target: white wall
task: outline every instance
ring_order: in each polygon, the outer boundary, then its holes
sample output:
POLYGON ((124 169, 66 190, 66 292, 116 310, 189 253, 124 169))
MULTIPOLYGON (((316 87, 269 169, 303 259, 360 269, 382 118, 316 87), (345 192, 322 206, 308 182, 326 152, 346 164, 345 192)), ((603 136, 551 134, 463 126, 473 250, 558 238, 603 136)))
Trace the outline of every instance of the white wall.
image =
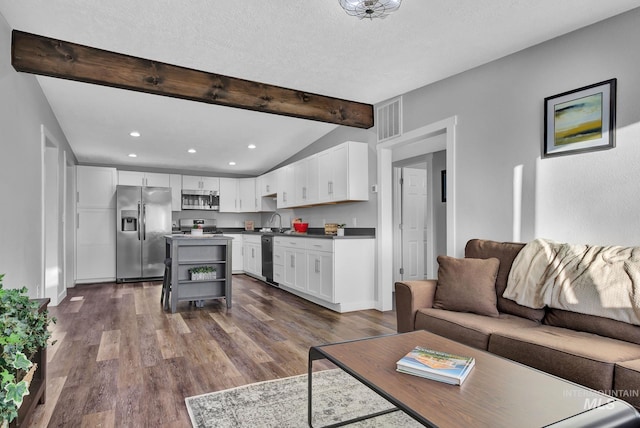
MULTIPOLYGON (((640 8, 403 95, 404 131, 408 132, 452 116, 457 116, 456 138, 457 150, 456 158, 457 186, 456 248, 460 256, 468 239, 481 238, 508 241, 513 239, 513 189, 514 167, 523 166, 521 238, 524 242, 539 237, 575 243, 640 245, 640 72, 640 50, 636 47, 640 36, 640 8), (612 78, 618 78, 617 129, 617 147, 612 150, 541 160, 544 98, 612 78)), ((310 220, 312 226, 331 213, 340 218, 358 217, 360 226, 375 227, 377 194, 368 203, 326 208, 309 208, 294 211, 296 215, 310 220)), ((375 131, 339 128, 284 163, 290 162, 348 140, 369 142, 372 148, 370 161, 371 183, 375 183, 375 131)))
POLYGON ((41 126, 42 123, 66 149, 73 160, 66 139, 59 126, 34 76, 16 72, 10 64, 11 53, 11 30, 4 18, 0 14, 0 196, 0 224, 2 228, 2 237, 0 241, 0 273, 5 273, 4 285, 8 288, 28 287, 31 296, 36 297, 38 288, 42 286, 41 275, 41 126))
POLYGON ((522 240, 527 241, 539 236, 574 243, 640 245, 640 72, 640 51, 636 48, 640 35, 640 8, 624 14, 404 95, 404 130, 411 130, 457 114, 457 242, 458 253, 462 252, 466 241, 475 237, 509 241, 512 236, 513 208, 513 168, 523 164, 522 240), (547 97, 614 77, 618 79, 618 123, 617 146, 614 150, 540 160, 543 125, 543 99, 547 97))

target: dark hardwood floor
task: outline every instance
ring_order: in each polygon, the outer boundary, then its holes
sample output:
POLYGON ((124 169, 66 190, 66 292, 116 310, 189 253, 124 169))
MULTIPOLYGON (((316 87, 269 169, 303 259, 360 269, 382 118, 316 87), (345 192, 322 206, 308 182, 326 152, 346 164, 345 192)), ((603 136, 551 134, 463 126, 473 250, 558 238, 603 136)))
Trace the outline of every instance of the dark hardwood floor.
POLYGON ((233 308, 227 309, 223 300, 207 300, 203 308, 196 308, 185 302, 180 304, 175 314, 164 312, 160 304, 161 282, 83 285, 68 290, 68 296, 58 307, 50 308, 50 315, 58 319, 52 327, 55 344, 48 349, 47 403, 38 407, 31 427, 190 427, 190 422, 184 401, 185 397, 257 382, 307 373, 307 350, 313 345, 392 333, 396 331, 395 313, 371 310, 340 314, 328 310, 244 275, 234 275, 233 280, 233 308))

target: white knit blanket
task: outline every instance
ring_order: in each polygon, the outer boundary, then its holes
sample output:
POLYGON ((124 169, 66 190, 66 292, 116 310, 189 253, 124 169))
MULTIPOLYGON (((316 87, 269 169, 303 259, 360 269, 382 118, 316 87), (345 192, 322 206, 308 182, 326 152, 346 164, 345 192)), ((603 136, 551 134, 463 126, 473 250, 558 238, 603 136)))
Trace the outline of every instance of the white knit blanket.
POLYGON ((613 319, 640 326, 640 247, 574 245, 559 243, 547 240, 537 239, 527 244, 514 260, 503 297, 513 300, 522 305, 533 308, 541 308, 545 306, 613 319))

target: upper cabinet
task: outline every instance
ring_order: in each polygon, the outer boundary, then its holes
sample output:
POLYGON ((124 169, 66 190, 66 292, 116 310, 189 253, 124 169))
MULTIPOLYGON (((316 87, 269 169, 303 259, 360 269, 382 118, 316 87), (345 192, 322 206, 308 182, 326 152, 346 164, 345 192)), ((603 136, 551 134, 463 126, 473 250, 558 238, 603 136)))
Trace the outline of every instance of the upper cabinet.
POLYGON ((346 142, 318 154, 318 202, 323 203, 332 203, 344 201, 368 201, 368 147, 366 143, 346 142))
POLYGON ((256 178, 243 178, 238 180, 238 188, 239 210, 241 212, 258 212, 257 206, 256 191, 256 178))
POLYGON ((220 207, 219 212, 239 212, 238 187, 238 180, 234 178, 219 178, 220 188, 220 207))
POLYGON ((182 211, 181 201, 182 203, 182 176, 179 174, 170 174, 170 183, 172 199, 172 211, 182 211))
POLYGON ((279 168, 277 171, 277 208, 283 208, 295 206, 294 201, 295 186, 294 183, 294 166, 292 164, 279 168))
POLYGON ((337 146, 283 167, 276 170, 277 176, 277 208, 284 208, 299 207, 350 201, 367 201, 369 197, 368 180, 368 147, 367 143, 351 142, 346 142, 337 146))
POLYGON ((220 179, 216 177, 210 177, 194 176, 182 175, 182 188, 188 190, 199 190, 219 192, 220 190, 220 179))
POLYGON ((121 185, 143 186, 154 187, 170 187, 170 174, 142 172, 118 170, 118 184, 121 185))
POLYGON ((115 168, 83 166, 77 166, 76 187, 77 185, 77 208, 115 208, 115 193, 117 182, 117 171, 115 168))
POLYGON ((277 177, 277 171, 272 171, 259 176, 256 180, 256 188, 258 196, 272 196, 277 194, 277 184, 278 186, 277 177))
POLYGON ((319 177, 318 164, 318 159, 317 155, 313 155, 297 162, 293 164, 294 199, 293 204, 296 206, 302 206, 311 205, 319 202, 318 197, 318 181, 319 177))
POLYGON ((220 212, 258 212, 258 204, 256 194, 256 178, 243 178, 239 179, 231 178, 220 178, 220 212))

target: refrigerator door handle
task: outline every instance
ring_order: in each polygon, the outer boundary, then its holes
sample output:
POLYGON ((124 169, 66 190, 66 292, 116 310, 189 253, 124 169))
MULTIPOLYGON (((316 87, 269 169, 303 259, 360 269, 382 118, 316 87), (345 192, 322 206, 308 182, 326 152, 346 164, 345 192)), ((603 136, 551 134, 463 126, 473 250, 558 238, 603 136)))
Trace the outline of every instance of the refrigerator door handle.
POLYGON ((146 203, 143 203, 142 208, 143 235, 143 240, 146 240, 146 203))
POLYGON ((138 225, 137 230, 138 240, 141 240, 141 233, 140 229, 141 221, 141 204, 139 200, 138 202, 137 216, 138 218, 138 225))

